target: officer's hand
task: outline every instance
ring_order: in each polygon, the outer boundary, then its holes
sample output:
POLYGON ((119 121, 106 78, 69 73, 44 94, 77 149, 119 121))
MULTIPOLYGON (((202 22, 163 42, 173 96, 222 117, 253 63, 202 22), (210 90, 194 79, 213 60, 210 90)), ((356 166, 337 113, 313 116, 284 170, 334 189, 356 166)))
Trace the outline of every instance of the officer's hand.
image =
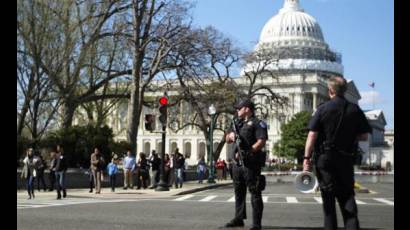
POLYGON ((303 171, 310 171, 311 167, 311 160, 309 159, 305 159, 303 163, 303 171))
POLYGON ((229 132, 231 133, 227 134, 226 139, 228 143, 231 143, 235 141, 235 136, 234 132, 229 132))

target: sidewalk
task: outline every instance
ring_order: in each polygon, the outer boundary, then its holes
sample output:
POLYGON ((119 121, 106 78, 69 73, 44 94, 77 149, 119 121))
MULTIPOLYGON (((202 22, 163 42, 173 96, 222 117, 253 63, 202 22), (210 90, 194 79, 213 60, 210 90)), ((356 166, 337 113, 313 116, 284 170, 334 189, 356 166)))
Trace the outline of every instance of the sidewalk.
MULTIPOLYGON (((122 199, 145 198, 156 198, 174 196, 178 195, 182 195, 215 188, 223 186, 227 186, 232 184, 232 180, 228 180, 218 181, 214 184, 208 184, 205 179, 204 184, 200 184, 196 181, 192 181, 184 182, 183 187, 177 189, 174 187, 170 187, 168 191, 155 191, 155 189, 141 189, 137 190, 135 186, 134 189, 129 189, 125 190, 121 187, 116 187, 115 192, 111 192, 111 188, 105 187, 101 189, 101 194, 89 193, 89 189, 67 189, 67 198, 73 197, 76 198, 95 198, 102 199, 100 198, 115 199, 122 199)), ((36 198, 47 197, 56 197, 56 191, 47 192, 35 190, 35 194, 36 198)), ((21 189, 17 191, 17 199, 26 199, 28 195, 26 189, 21 189)))

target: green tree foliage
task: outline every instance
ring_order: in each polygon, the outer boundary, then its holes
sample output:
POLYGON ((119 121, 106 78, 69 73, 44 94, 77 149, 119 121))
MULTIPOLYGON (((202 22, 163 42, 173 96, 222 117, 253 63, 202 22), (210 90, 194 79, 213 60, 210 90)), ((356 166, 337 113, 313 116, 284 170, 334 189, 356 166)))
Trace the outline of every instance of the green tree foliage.
POLYGON ((54 149, 57 144, 59 144, 64 148, 64 153, 68 159, 69 167, 89 167, 90 161, 90 156, 96 146, 98 147, 107 163, 111 160, 112 147, 114 146, 113 134, 112 129, 107 126, 97 127, 90 125, 85 126, 73 126, 67 129, 62 129, 55 132, 51 132, 41 143, 39 148, 54 149))
POLYGON ((281 140, 274 145, 274 151, 277 155, 292 158, 297 158, 301 163, 303 156, 307 134, 307 126, 309 121, 311 117, 310 113, 306 111, 302 111, 302 112, 295 114, 293 118, 287 123, 281 126, 281 140))

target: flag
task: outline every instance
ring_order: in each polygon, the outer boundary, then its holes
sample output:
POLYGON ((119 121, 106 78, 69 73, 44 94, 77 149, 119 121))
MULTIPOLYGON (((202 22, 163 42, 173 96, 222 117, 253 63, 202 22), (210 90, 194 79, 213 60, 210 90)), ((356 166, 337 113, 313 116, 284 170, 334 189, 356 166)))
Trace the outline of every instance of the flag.
POLYGON ((369 85, 370 87, 374 88, 375 87, 375 83, 374 82, 370 82, 369 85))

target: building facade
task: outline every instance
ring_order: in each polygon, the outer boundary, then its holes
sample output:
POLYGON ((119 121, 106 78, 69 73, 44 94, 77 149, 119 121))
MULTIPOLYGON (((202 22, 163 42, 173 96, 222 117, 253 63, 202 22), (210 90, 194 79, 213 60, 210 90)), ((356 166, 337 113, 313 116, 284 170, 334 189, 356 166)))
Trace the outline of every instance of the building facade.
MULTIPOLYGON (((280 138, 280 128, 282 124, 290 120, 294 114, 303 111, 313 112, 318 105, 328 99, 327 85, 326 81, 330 76, 335 75, 343 76, 343 68, 341 55, 331 50, 325 40, 320 25, 312 16, 304 12, 298 0, 284 0, 283 6, 265 25, 262 29, 259 41, 255 48, 255 51, 269 50, 275 58, 275 62, 268 68, 277 75, 275 79, 268 77, 260 78, 256 83, 269 88, 279 94, 288 98, 290 104, 282 109, 270 109, 264 119, 268 126, 268 140, 265 149, 269 154, 272 150, 273 146, 280 138)), ((188 164, 193 165, 202 157, 206 155, 206 141, 204 136, 197 128, 190 126, 175 134, 168 128, 165 153, 171 153, 178 147, 180 152, 186 155, 188 164)), ((137 151, 148 153, 154 149, 159 152, 161 144, 161 135, 157 133, 152 133, 144 129, 144 120, 145 114, 154 114, 158 112, 145 107, 141 118, 137 141, 137 151)), ((118 105, 113 114, 107 122, 113 129, 117 140, 126 140, 127 110, 127 102, 118 105)), ((345 97, 350 101, 357 104, 361 97, 353 81, 348 79, 348 90, 345 97)), ((243 74, 252 68, 252 63, 242 69, 241 76, 234 78, 239 87, 249 84, 243 74)), ((183 122, 190 113, 190 105, 182 103, 179 107, 172 108, 180 110, 180 121, 183 122)), ((214 150, 223 136, 223 133, 215 130, 214 137, 214 150)), ((220 155, 222 159, 227 159, 229 146, 225 145, 220 155)), ((228 122, 225 117, 217 121, 223 126, 228 122)), ((259 98, 254 98, 255 102, 263 104, 265 99, 259 98)), ((158 93, 152 93, 147 96, 162 96, 158 93)), ((160 122, 156 121, 157 129, 158 131, 160 122)))

